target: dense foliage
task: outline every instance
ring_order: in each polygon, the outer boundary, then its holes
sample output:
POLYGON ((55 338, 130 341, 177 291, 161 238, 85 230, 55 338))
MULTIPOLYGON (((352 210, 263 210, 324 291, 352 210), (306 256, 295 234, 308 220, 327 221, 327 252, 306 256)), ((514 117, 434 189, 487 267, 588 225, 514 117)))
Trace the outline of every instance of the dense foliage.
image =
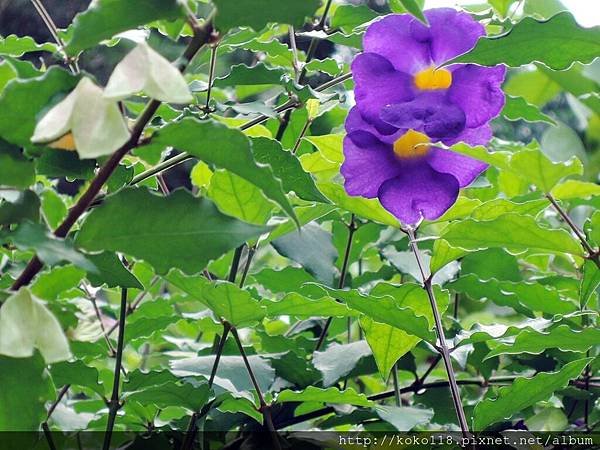
MULTIPOLYGON (((557 0, 495 0, 464 10, 488 32, 470 50, 443 63, 507 68, 501 113, 492 123, 494 138, 485 146, 445 141, 444 150, 483 163, 449 209, 419 223, 402 223, 376 199, 349 195, 344 186, 344 122, 356 99, 350 65, 362 48, 366 28, 386 14, 397 13, 428 24, 419 0, 401 0, 364 4, 325 0, 95 0, 64 29, 56 28, 40 0, 26 4, 40 12, 56 41, 38 43, 30 36, 2 35, 0 44, 0 431, 44 431, 51 450, 74 435, 50 432, 99 431, 105 449, 134 439, 116 431, 167 431, 163 448, 192 448, 205 430, 204 444, 237 440, 234 448, 286 448, 274 435, 255 443, 253 432, 261 430, 488 431, 515 429, 588 432, 600 429, 600 380, 598 310, 600 223, 598 173, 600 168, 599 27, 582 28, 557 0)), ((386 169, 365 165, 354 173, 386 169)))

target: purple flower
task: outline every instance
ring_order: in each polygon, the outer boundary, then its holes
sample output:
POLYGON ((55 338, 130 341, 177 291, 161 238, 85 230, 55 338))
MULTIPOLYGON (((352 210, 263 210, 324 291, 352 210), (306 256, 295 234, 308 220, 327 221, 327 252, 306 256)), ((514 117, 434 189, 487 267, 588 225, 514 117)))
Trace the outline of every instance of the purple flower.
POLYGON ((384 207, 405 224, 417 224, 422 218, 437 219, 456 201, 460 188, 468 185, 487 167, 485 163, 430 145, 435 142, 451 145, 461 141, 471 145, 485 145, 493 135, 489 123, 502 110, 504 97, 501 87, 505 74, 505 66, 485 67, 468 64, 457 64, 442 68, 437 68, 452 58, 471 49, 485 32, 484 28, 467 14, 447 7, 425 11, 429 27, 409 15, 389 15, 374 23, 367 29, 364 39, 364 52, 357 56, 352 65, 356 103, 349 113, 346 123, 347 136, 344 141, 345 160, 341 168, 347 194, 371 198, 378 197, 384 207))

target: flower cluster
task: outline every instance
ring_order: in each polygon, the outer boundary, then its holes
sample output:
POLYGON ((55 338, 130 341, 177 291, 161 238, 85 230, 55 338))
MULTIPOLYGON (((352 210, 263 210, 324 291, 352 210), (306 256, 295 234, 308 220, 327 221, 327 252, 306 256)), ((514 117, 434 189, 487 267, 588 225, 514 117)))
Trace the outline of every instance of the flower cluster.
POLYGON ((471 64, 457 64, 441 67, 452 58, 470 50, 485 33, 484 27, 465 13, 447 7, 425 11, 428 26, 409 15, 389 15, 371 25, 364 36, 364 51, 355 58, 352 65, 356 104, 349 113, 346 123, 347 136, 344 141, 345 160, 341 168, 346 190, 351 195, 372 198, 378 197, 384 207, 405 224, 416 224, 422 219, 437 219, 456 201, 459 189, 471 183, 487 166, 480 161, 434 146, 437 141, 449 146, 461 141, 471 145, 488 144, 492 134, 489 122, 501 111, 505 100, 501 85, 505 76, 505 66, 483 67, 471 64))

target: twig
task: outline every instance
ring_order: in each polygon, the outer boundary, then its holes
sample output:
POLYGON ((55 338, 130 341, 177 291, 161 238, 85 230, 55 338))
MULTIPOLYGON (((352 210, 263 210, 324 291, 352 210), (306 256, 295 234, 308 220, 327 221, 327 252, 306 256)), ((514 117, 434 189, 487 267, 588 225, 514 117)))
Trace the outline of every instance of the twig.
POLYGON ((242 244, 235 249, 232 262, 230 269, 230 271, 228 277, 228 281, 233 283, 235 280, 239 267, 242 251, 245 244, 242 244))
POLYGON ((393 386, 394 386, 395 398, 396 406, 400 407, 402 405, 401 400, 401 395, 398 377, 398 371, 397 364, 396 362, 393 366, 392 370, 393 386))
POLYGON ((289 28, 289 34, 290 44, 292 52, 293 61, 292 62, 294 71, 297 79, 299 78, 300 70, 300 64, 298 58, 298 52, 296 42, 295 30, 294 26, 290 25, 289 28))
POLYGON ((239 285, 240 288, 243 288, 249 271, 250 266, 256 251, 256 245, 251 245, 253 246, 248 246, 248 252, 245 263, 241 278, 239 285))
POLYGON ((297 138, 293 147, 291 151, 292 155, 296 153, 301 143, 302 139, 305 135, 309 128, 312 122, 312 120, 309 116, 306 121, 297 138))
POLYGON ((119 323, 119 329, 114 373, 113 386, 111 398, 108 406, 109 410, 107 425, 103 446, 103 450, 109 450, 113 431, 117 413, 121 406, 119 398, 119 388, 124 342, 125 324, 127 305, 127 289, 123 288, 121 291, 120 316, 119 323))
MULTIPOLYGON (((130 139, 119 149, 115 152, 99 170, 85 192, 81 195, 64 220, 54 232, 55 237, 64 238, 79 218, 88 208, 119 164, 123 157, 132 149, 138 146, 140 138, 146 126, 153 117, 161 102, 153 99, 148 104, 137 120, 132 130, 130 139)), ((194 36, 182 56, 181 60, 178 64, 180 71, 184 70, 198 50, 203 47, 208 40, 212 30, 212 17, 195 29, 194 36)), ((15 290, 30 283, 33 277, 43 268, 43 264, 36 254, 30 261, 25 269, 13 284, 11 288, 15 290)))
POLYGON ((415 237, 414 229, 408 227, 405 231, 409 237, 411 248, 415 256, 422 278, 423 286, 427 293, 430 303, 434 319, 436 333, 438 337, 440 354, 444 362, 449 381, 449 385, 454 405, 459 423, 464 437, 469 437, 470 435, 467 421, 462 404, 460 393, 453 369, 449 350, 445 340, 444 332, 440 313, 438 308, 433 290, 431 279, 431 275, 427 275, 415 237))
POLYGON ((566 212, 558 203, 551 193, 544 194, 550 202, 554 208, 567 224, 575 234, 580 241, 582 245, 588 253, 588 258, 596 263, 599 269, 600 267, 600 255, 599 251, 593 248, 587 240, 585 235, 579 228, 572 220, 566 212))
MULTIPOLYGON (((305 65, 303 67, 297 79, 299 84, 303 83, 307 72, 306 68, 306 64, 313 58, 318 46, 320 42, 320 38, 313 37, 310 42, 309 47, 306 53, 305 65)), ((282 138, 289 123, 291 116, 291 110, 289 110, 284 115, 277 131, 275 139, 281 141, 282 138)), ((323 29, 327 19, 328 14, 331 8, 332 0, 327 0, 323 13, 319 22, 315 28, 316 31, 323 29)))
MULTIPOLYGON (((355 218, 354 214, 352 214, 350 223, 348 225, 348 239, 346 245, 340 276, 338 284, 338 289, 342 289, 345 284, 345 280, 349 264, 349 259, 351 251, 353 238, 354 234, 357 229, 357 226, 355 222, 355 218)), ((320 349, 324 342, 333 319, 333 317, 329 317, 326 322, 320 335, 317 343, 315 349, 316 352, 320 349)))
POLYGON ((218 50, 218 42, 211 46, 211 53, 209 69, 208 82, 208 86, 206 95, 206 99, 204 113, 207 115, 211 113, 210 103, 212 91, 212 86, 214 78, 215 69, 218 50))
POLYGON ((236 329, 232 326, 231 332, 237 344, 240 353, 242 357, 252 383, 259 399, 260 409, 259 409, 263 416, 264 421, 271 436, 274 445, 277 450, 281 450, 281 446, 273 423, 269 405, 265 401, 261 390, 255 375, 252 369, 236 329))
POLYGON ((50 15, 44 6, 41 0, 31 0, 33 5, 36 10, 52 36, 58 45, 63 55, 63 59, 65 63, 69 68, 73 74, 79 74, 79 69, 78 64, 76 59, 72 62, 70 61, 65 49, 65 44, 59 34, 58 29, 55 24, 50 15))

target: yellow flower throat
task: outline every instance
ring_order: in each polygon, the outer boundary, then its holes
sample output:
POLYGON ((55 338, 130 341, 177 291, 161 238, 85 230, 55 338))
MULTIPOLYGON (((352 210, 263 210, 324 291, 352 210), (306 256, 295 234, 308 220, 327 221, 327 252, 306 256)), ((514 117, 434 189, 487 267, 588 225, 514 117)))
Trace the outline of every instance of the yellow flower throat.
POLYGON ((410 159, 426 155, 429 150, 430 139, 426 134, 410 129, 394 142, 393 146, 393 150, 396 156, 402 159, 410 159))
POLYGON ((435 69, 433 66, 415 73, 414 78, 414 82, 416 87, 421 90, 431 90, 446 89, 450 87, 452 83, 452 73, 445 69, 435 69))

